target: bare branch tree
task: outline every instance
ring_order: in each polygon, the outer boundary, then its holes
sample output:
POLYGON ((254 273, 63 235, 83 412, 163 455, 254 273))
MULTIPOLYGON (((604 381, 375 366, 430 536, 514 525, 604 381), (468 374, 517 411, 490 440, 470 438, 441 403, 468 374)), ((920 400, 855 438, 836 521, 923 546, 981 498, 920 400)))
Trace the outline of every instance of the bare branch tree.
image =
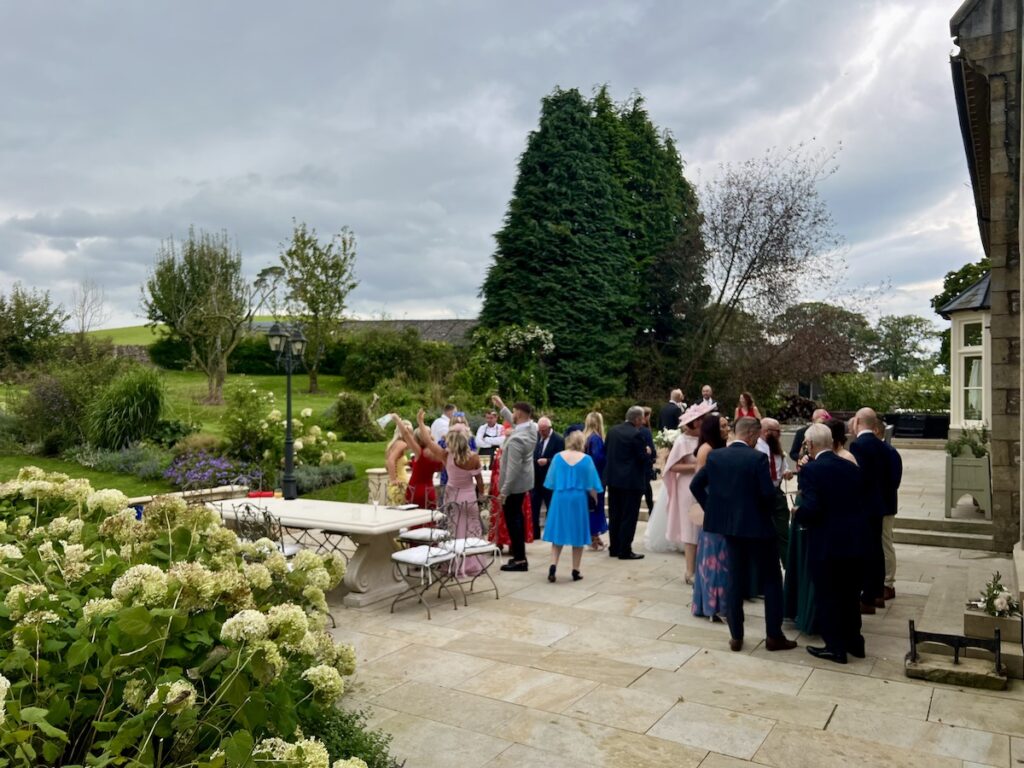
POLYGON ((711 289, 711 300, 698 333, 686 380, 713 354, 736 313, 742 311, 766 323, 822 285, 833 284, 842 264, 840 237, 835 233, 833 219, 819 192, 819 185, 836 171, 836 151, 810 151, 803 145, 783 151, 771 149, 762 156, 736 165, 724 164, 719 175, 703 187, 700 196, 703 219, 703 237, 708 254, 707 279, 711 289))
POLYGON ((73 290, 69 309, 72 330, 80 340, 110 318, 110 313, 106 305, 105 292, 102 286, 90 279, 83 279, 73 290))

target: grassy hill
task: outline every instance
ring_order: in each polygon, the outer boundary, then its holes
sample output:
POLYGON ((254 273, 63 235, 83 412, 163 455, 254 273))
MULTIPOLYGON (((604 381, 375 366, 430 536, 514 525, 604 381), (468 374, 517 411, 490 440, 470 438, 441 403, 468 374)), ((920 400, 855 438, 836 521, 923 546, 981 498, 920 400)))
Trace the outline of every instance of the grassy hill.
MULTIPOLYGON (((146 325, 137 325, 118 328, 96 330, 89 332, 89 336, 97 340, 108 339, 116 345, 149 346, 157 340, 162 332, 162 325, 152 328, 146 325)), ((255 316, 255 321, 262 322, 269 322, 275 319, 271 315, 255 316)))

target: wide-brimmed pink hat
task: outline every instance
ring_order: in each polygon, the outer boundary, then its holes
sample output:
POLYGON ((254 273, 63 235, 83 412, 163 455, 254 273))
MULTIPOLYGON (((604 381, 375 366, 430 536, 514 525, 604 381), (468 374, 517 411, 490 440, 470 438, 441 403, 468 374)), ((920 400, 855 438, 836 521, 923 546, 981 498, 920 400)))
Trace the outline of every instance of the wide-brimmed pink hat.
POLYGON ((715 405, 708 403, 699 403, 691 406, 684 411, 680 419, 679 426, 683 427, 715 410, 715 405))

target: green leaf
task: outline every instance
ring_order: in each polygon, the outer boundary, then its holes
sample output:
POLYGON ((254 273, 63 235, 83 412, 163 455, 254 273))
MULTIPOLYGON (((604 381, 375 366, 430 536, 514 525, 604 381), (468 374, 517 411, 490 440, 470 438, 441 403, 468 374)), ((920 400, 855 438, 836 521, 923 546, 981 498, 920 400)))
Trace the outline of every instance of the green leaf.
POLYGON ((248 763, 253 751, 254 741, 250 733, 246 730, 242 730, 234 733, 232 736, 222 743, 226 759, 226 765, 230 768, 240 768, 248 763))
POLYGON ((126 635, 133 637, 139 637, 147 635, 153 627, 153 618, 149 611, 144 607, 140 606, 136 606, 121 612, 116 619, 116 624, 119 630, 126 635))
POLYGON ((48 712, 47 710, 39 707, 29 707, 21 709, 20 716, 22 721, 34 725, 43 733, 48 736, 59 739, 66 742, 67 738, 66 733, 52 725, 45 719, 48 712))
POLYGON ((65 661, 69 668, 72 668, 84 664, 95 652, 94 646, 88 639, 83 637, 75 641, 68 650, 65 661))

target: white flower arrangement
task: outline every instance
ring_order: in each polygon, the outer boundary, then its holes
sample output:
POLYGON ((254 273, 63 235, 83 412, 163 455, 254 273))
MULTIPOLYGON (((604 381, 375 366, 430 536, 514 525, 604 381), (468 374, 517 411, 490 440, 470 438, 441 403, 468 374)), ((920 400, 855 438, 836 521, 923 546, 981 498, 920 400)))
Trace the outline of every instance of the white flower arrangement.
POLYGON ((671 448, 681 433, 681 429, 668 429, 666 428, 655 434, 654 439, 655 446, 659 448, 671 448))
POLYGON ((997 570, 981 592, 981 599, 968 602, 968 607, 976 608, 993 617, 1008 617, 1017 615, 1021 613, 1021 604, 1002 584, 1001 575, 997 570))

